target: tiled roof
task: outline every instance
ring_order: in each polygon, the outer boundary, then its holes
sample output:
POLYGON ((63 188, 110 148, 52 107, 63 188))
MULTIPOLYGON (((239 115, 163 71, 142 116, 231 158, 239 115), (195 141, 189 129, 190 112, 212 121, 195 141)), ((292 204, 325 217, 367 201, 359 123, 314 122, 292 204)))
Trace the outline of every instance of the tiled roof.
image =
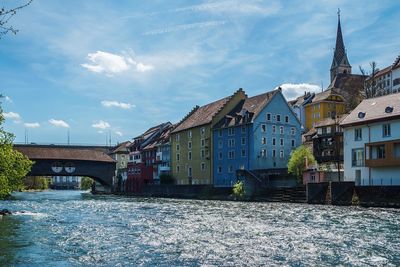
POLYGON ((130 141, 126 141, 122 143, 113 148, 110 153, 112 154, 117 153, 121 153, 128 152, 129 150, 128 146, 129 147, 131 143, 130 141))
POLYGON ((220 128, 227 127, 249 123, 255 118, 270 101, 280 89, 277 89, 272 91, 252 97, 248 98, 239 102, 228 114, 217 123, 214 128, 220 128))
POLYGON ((392 69, 396 69, 400 67, 400 54, 396 59, 394 63, 392 65, 392 69))
POLYGON ((189 113, 189 116, 185 117, 183 121, 179 123, 179 124, 173 131, 173 132, 177 132, 188 129, 198 126, 210 123, 212 119, 220 110, 230 99, 231 97, 229 96, 198 108, 189 113))
POLYGON ((142 148, 144 150, 153 149, 160 145, 161 145, 165 144, 169 142, 170 134, 174 126, 174 125, 171 124, 169 125, 163 129, 163 131, 151 142, 142 148))
POLYGON ((298 97, 294 100, 292 100, 288 102, 291 107, 292 105, 292 107, 296 105, 296 106, 300 106, 301 105, 307 100, 310 98, 313 98, 315 95, 315 93, 312 93, 308 92, 303 95, 298 97))
POLYGON ((373 98, 363 100, 346 118, 342 121, 341 126, 345 127, 362 124, 375 122, 376 121, 395 119, 400 118, 400 93, 397 93, 384 96, 373 98), (387 109, 385 108, 390 107, 387 109), (393 110, 390 109, 393 108, 393 110))
POLYGON ((315 94, 315 95, 311 102, 311 103, 315 103, 325 100, 330 96, 336 92, 332 92, 332 91, 333 90, 329 89, 322 92, 318 93, 315 94))
POLYGON ((346 118, 348 114, 341 114, 343 115, 339 115, 337 119, 330 118, 326 118, 317 122, 316 122, 314 127, 317 128, 331 125, 335 125, 336 123, 340 123, 339 124, 346 118))
POLYGON ((103 151, 95 149, 79 148, 54 147, 44 146, 28 146, 14 146, 15 149, 25 155, 32 160, 45 159, 73 160, 92 161, 111 162, 115 162, 112 158, 103 151))

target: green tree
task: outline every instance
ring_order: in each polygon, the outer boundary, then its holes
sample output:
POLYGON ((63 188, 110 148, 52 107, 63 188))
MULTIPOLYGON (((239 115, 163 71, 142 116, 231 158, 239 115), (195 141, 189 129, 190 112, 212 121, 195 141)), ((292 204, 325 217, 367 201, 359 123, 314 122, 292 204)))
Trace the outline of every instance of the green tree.
POLYGON ((41 176, 29 176, 24 179, 24 188, 27 190, 32 190, 30 189, 37 190, 43 190, 48 189, 49 185, 49 178, 41 176))
MULTIPOLYGON (((5 131, 2 126, 4 120, 3 111, 0 105, 0 199, 4 198, 11 194, 11 192, 23 188, 23 179, 30 170, 33 163, 25 156, 12 148, 12 143, 14 139, 14 135, 5 131)), ((2 97, 0 94, 0 98, 2 97)))
POLYGON ((93 183, 94 182, 92 178, 88 177, 82 177, 81 182, 81 188, 82 190, 86 190, 90 189, 93 183))
POLYGON ((245 190, 243 181, 239 181, 235 183, 233 187, 233 196, 237 199, 242 199, 245 195, 245 190))
POLYGON ((301 145, 296 149, 292 151, 288 164, 288 172, 293 175, 297 177, 300 182, 302 179, 304 169, 305 171, 306 165, 306 159, 308 165, 311 165, 316 163, 316 161, 311 151, 307 146, 301 145))

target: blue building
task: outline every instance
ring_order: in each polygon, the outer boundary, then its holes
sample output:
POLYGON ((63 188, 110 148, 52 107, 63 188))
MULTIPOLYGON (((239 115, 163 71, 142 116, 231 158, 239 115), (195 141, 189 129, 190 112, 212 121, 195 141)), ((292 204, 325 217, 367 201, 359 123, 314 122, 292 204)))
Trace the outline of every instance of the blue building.
POLYGON ((243 100, 230 112, 215 125, 213 129, 213 162, 214 186, 219 187, 231 187, 237 180, 236 170, 247 170, 257 173, 263 173, 269 175, 281 175, 287 173, 287 165, 291 151, 301 144, 301 123, 283 96, 280 88, 275 90, 243 100))

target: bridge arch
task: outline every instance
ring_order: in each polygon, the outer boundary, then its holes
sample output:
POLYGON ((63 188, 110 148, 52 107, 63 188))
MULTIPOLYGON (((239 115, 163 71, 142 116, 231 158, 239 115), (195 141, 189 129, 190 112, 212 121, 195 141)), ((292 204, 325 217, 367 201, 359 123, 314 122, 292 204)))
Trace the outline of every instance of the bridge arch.
POLYGON ((108 155, 109 149, 108 147, 93 146, 71 146, 49 145, 39 145, 34 144, 30 145, 14 145, 14 148, 35 162, 28 175, 33 176, 87 176, 100 183, 106 190, 111 190, 116 168, 116 162, 108 155))

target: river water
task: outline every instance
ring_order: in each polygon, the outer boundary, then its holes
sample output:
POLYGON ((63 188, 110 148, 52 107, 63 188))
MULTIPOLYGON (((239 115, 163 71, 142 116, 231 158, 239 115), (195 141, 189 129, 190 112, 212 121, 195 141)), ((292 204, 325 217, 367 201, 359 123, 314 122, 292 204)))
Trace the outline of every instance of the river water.
POLYGON ((0 266, 266 266, 276 266, 281 265, 296 266, 347 265, 361 266, 370 265, 400 266, 400 210, 388 209, 369 209, 354 207, 340 207, 276 203, 258 203, 136 198, 109 196, 95 196, 77 191, 49 191, 32 193, 16 193, 13 200, 0 202, 0 208, 8 208, 16 214, 0 219, 0 266))

